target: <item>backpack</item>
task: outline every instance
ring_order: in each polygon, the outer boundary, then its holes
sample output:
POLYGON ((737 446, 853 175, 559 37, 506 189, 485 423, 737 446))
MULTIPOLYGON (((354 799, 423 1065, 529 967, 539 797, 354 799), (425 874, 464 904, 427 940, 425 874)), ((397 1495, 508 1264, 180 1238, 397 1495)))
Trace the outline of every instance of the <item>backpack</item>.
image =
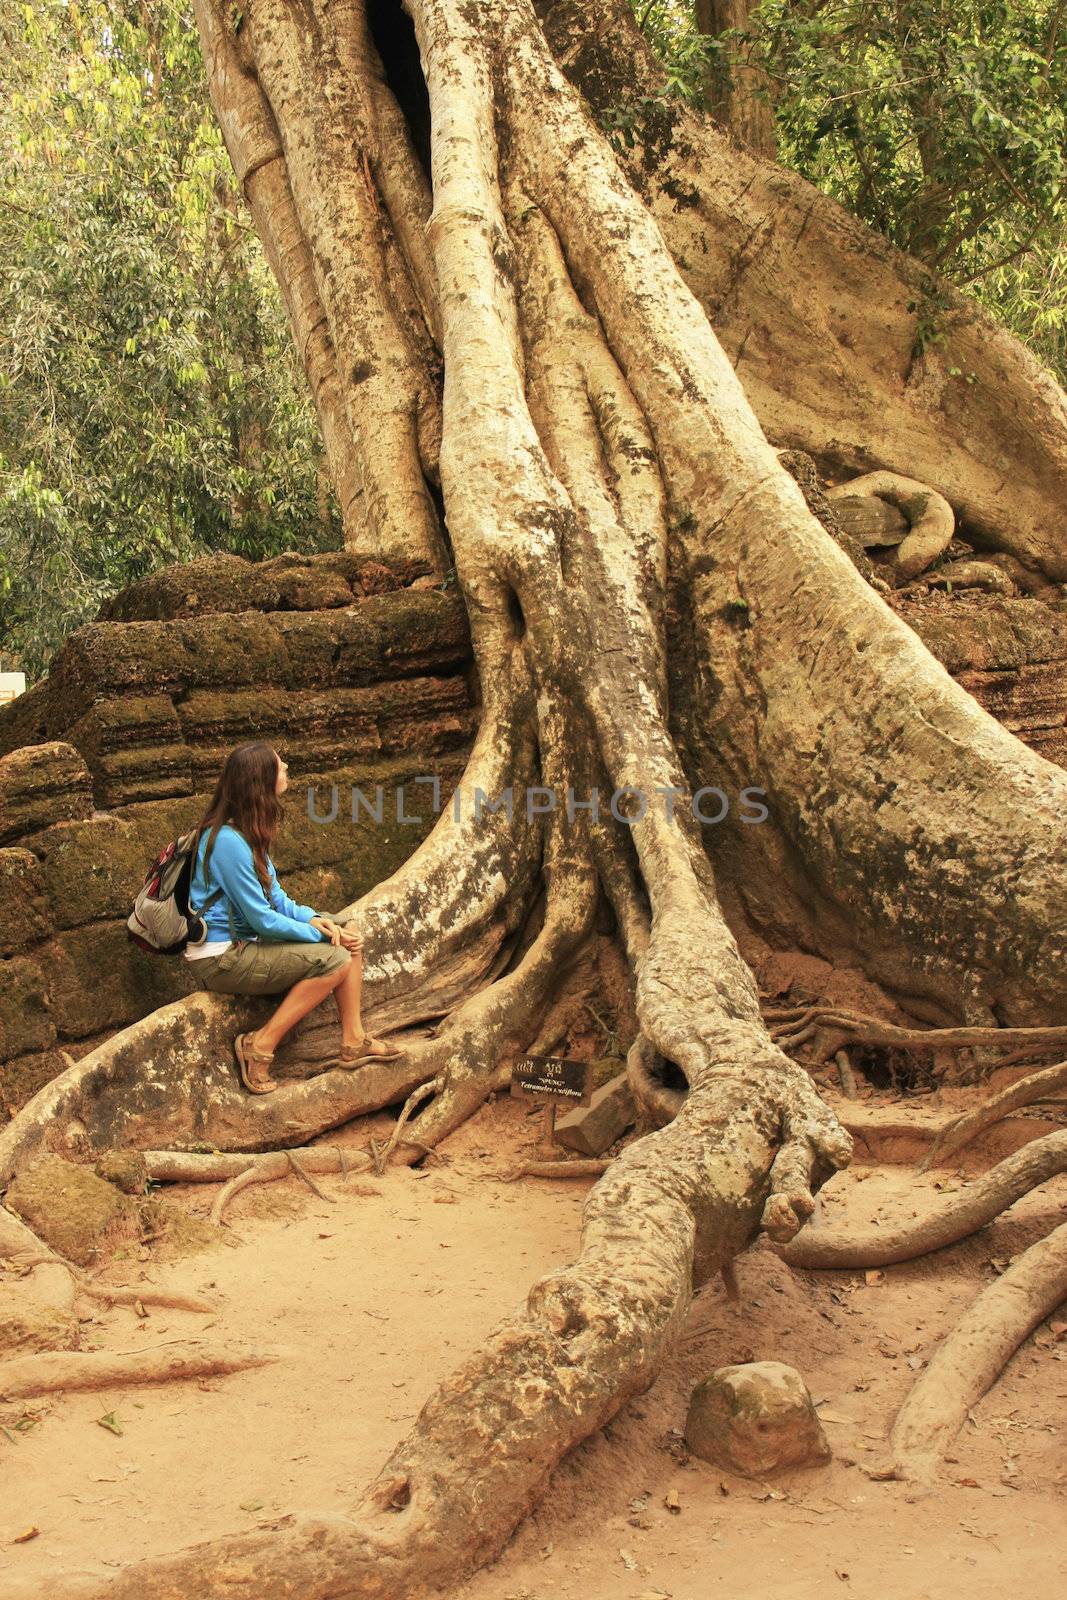
MULTIPOLYGON (((202 943, 207 932, 202 917, 190 905, 190 887, 202 830, 197 829, 170 842, 148 869, 127 922, 128 938, 149 954, 167 956, 182 953, 188 944, 202 943)), ((222 895, 218 890, 200 909, 205 910, 222 895)))

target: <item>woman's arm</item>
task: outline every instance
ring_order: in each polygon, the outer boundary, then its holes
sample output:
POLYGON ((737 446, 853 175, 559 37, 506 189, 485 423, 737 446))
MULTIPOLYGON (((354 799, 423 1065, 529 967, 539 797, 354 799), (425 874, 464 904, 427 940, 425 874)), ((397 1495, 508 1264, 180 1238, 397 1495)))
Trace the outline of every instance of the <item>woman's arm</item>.
POLYGON ((325 942, 325 936, 310 924, 310 918, 291 916, 277 909, 268 902, 255 869, 251 847, 236 831, 228 828, 220 830, 211 853, 211 866, 214 876, 246 924, 261 938, 301 942, 325 942))
POLYGON ((268 857, 268 871, 272 887, 272 901, 274 908, 282 914, 298 921, 309 923, 318 915, 312 908, 295 903, 282 889, 273 864, 268 857))

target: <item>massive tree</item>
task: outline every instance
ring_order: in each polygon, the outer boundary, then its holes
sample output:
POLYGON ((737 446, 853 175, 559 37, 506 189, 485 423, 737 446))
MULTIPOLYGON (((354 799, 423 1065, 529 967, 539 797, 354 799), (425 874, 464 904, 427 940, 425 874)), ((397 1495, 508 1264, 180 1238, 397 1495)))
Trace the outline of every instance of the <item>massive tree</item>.
MULTIPOLYGON (((481 727, 457 801, 402 870, 360 903, 372 1013, 407 1022, 448 1013, 404 1070, 423 1083, 424 1103, 399 1157, 414 1161, 482 1102, 513 1058, 545 1033, 562 980, 610 936, 628 964, 638 1025, 629 1069, 656 1131, 629 1146, 590 1195, 575 1265, 536 1284, 527 1307, 439 1391, 352 1514, 207 1546, 120 1576, 107 1592, 128 1597, 415 1595, 499 1551, 563 1452, 649 1382, 699 1283, 761 1230, 786 1242, 810 1215, 818 1185, 849 1158, 849 1138, 765 1026, 752 965, 783 945, 860 968, 916 1020, 990 1027, 1067 1022, 1067 775, 1022 746, 954 683, 815 517, 777 450, 804 449, 826 473, 903 472, 942 494, 974 544, 1010 553, 1036 578, 1066 579, 1067 412, 1062 392, 972 303, 939 289, 946 342, 918 338, 930 277, 794 176, 741 150, 700 114, 670 102, 623 0, 410 0, 409 17, 395 0, 196 0, 213 102, 304 358, 353 548, 383 558, 418 555, 443 577, 454 567, 468 611, 480 693, 481 727), (636 136, 621 159, 598 125, 626 113, 636 136)), ((307 1103, 306 1084, 273 1096, 274 1128, 290 1106, 307 1103)))

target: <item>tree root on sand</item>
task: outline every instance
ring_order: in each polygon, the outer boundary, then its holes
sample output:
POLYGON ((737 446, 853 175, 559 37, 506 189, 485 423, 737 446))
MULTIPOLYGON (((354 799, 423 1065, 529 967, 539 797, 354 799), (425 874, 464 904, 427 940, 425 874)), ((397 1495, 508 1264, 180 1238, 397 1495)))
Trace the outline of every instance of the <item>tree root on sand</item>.
POLYGON ((921 1174, 944 1162, 946 1158, 957 1153, 988 1127, 1015 1110, 1041 1101, 1062 1097, 1067 1091, 1067 1062, 1062 1062, 1022 1078, 973 1110, 962 1114, 943 1127, 917 1169, 921 1174))
POLYGON ((137 1287, 111 1285, 92 1282, 70 1264, 53 1255, 20 1256, 11 1259, 10 1265, 20 1277, 40 1266, 54 1267, 60 1265, 71 1277, 70 1303, 79 1295, 102 1301, 109 1305, 152 1306, 160 1309, 181 1310, 201 1314, 217 1313, 218 1305, 205 1297, 178 1291, 157 1290, 145 1285, 137 1287))
POLYGON ((1008 1361, 1026 1338, 1067 1296, 1067 1222, 1021 1254, 997 1280, 984 1289, 939 1348, 899 1411, 891 1433, 891 1476, 920 1484, 929 1481, 968 1413, 994 1383, 1008 1361))
POLYGON ((984 1226, 1034 1188, 1067 1169, 1067 1130, 1031 1142, 985 1173, 965 1190, 937 1208, 903 1225, 842 1231, 826 1227, 806 1228, 777 1252, 793 1267, 827 1270, 865 1269, 910 1260, 952 1245, 984 1226))
MULTIPOLYGON (((1037 1051, 1067 1044, 1067 1026, 1047 1027, 1005 1028, 981 1026, 965 1026, 941 1028, 908 1028, 871 1016, 815 1005, 791 1014, 779 1008, 766 1017, 777 1019, 778 1025, 771 1029, 772 1038, 784 1049, 790 1050, 812 1039, 818 1030, 825 1030, 828 1040, 832 1031, 843 1033, 853 1042, 898 1047, 905 1050, 925 1052, 959 1048, 1027 1046, 1037 1051)), ((838 1046, 834 1045, 825 1054, 832 1055, 838 1046)))
POLYGON ((550 1178, 580 1178, 585 1179, 601 1177, 611 1165, 611 1160, 590 1158, 586 1159, 551 1161, 537 1161, 525 1163, 503 1175, 503 1181, 515 1181, 527 1177, 550 1178))
POLYGON ((120 1385, 156 1383, 224 1375, 268 1364, 278 1358, 262 1352, 239 1352, 229 1347, 174 1341, 168 1345, 136 1352, 46 1352, 0 1362, 0 1399, 11 1400, 65 1391, 98 1389, 120 1385))

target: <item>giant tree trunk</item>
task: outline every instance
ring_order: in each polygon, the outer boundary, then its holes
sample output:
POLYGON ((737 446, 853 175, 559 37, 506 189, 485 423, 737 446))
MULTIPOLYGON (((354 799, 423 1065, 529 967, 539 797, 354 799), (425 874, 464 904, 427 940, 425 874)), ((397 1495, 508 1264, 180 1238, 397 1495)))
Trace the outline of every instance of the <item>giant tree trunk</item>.
MULTIPOLYGON (((783 940, 862 965, 923 1017, 1024 1022, 1067 1019, 1067 775, 1024 748, 956 685, 830 540, 779 461, 659 226, 558 66, 530 0, 411 0, 416 36, 392 0, 249 0, 238 14, 218 0, 197 0, 214 102, 322 393, 331 397, 338 471, 358 466, 365 540, 453 559, 468 609, 482 698, 482 729, 460 797, 405 868, 363 903, 370 998, 423 1017, 446 992, 450 1011, 433 1044, 434 1098, 417 1120, 408 1160, 468 1115, 535 1035, 564 974, 611 915, 632 970, 639 1031, 630 1059, 641 1082, 670 1062, 689 1086, 675 1121, 626 1150, 592 1192, 575 1265, 536 1284, 527 1308, 439 1391, 351 1515, 227 1541, 133 1570, 110 1586, 113 1596, 328 1597, 419 1594, 499 1551, 563 1453, 651 1380, 697 1284, 762 1228, 786 1240, 812 1210, 814 1189, 848 1157, 848 1140, 801 1073, 767 1036, 747 955, 783 940), (717 828, 701 824, 686 798, 707 785, 726 792, 731 816, 717 828), (515 810, 472 821, 475 786, 493 798, 513 784, 515 810), (765 790, 767 820, 743 821, 740 790, 765 790), (555 791, 558 807, 528 816, 525 785, 555 791)), ((843 384, 826 429, 854 426, 879 461, 872 385, 843 384)), ((701 177, 734 230, 754 199, 709 158, 701 177)), ((783 413, 800 415, 804 350, 788 381, 783 413)), ((846 298, 842 338, 869 339, 846 298)), ((832 388, 825 364, 806 373, 824 400, 832 388)), ((944 414, 946 460, 966 459, 944 414)), ((912 415, 903 396, 880 425, 912 415)))
POLYGON ((884 467, 921 479, 946 495, 974 543, 1010 551, 1055 579, 1067 579, 1067 401, 1050 374, 977 304, 894 247, 796 175, 740 149, 710 119, 663 95, 664 74, 637 28, 627 0, 536 0, 549 40, 560 64, 597 114, 628 115, 634 144, 623 151, 628 176, 647 202, 686 282, 706 311, 765 431, 776 445, 805 449, 826 465, 851 474, 884 467))
POLYGON ((751 44, 744 34, 754 7, 752 0, 695 0, 694 13, 697 29, 712 38, 730 34, 722 62, 713 64, 706 76, 707 100, 715 118, 747 148, 773 161, 776 155, 776 139, 770 81, 765 71, 751 60, 751 44))

